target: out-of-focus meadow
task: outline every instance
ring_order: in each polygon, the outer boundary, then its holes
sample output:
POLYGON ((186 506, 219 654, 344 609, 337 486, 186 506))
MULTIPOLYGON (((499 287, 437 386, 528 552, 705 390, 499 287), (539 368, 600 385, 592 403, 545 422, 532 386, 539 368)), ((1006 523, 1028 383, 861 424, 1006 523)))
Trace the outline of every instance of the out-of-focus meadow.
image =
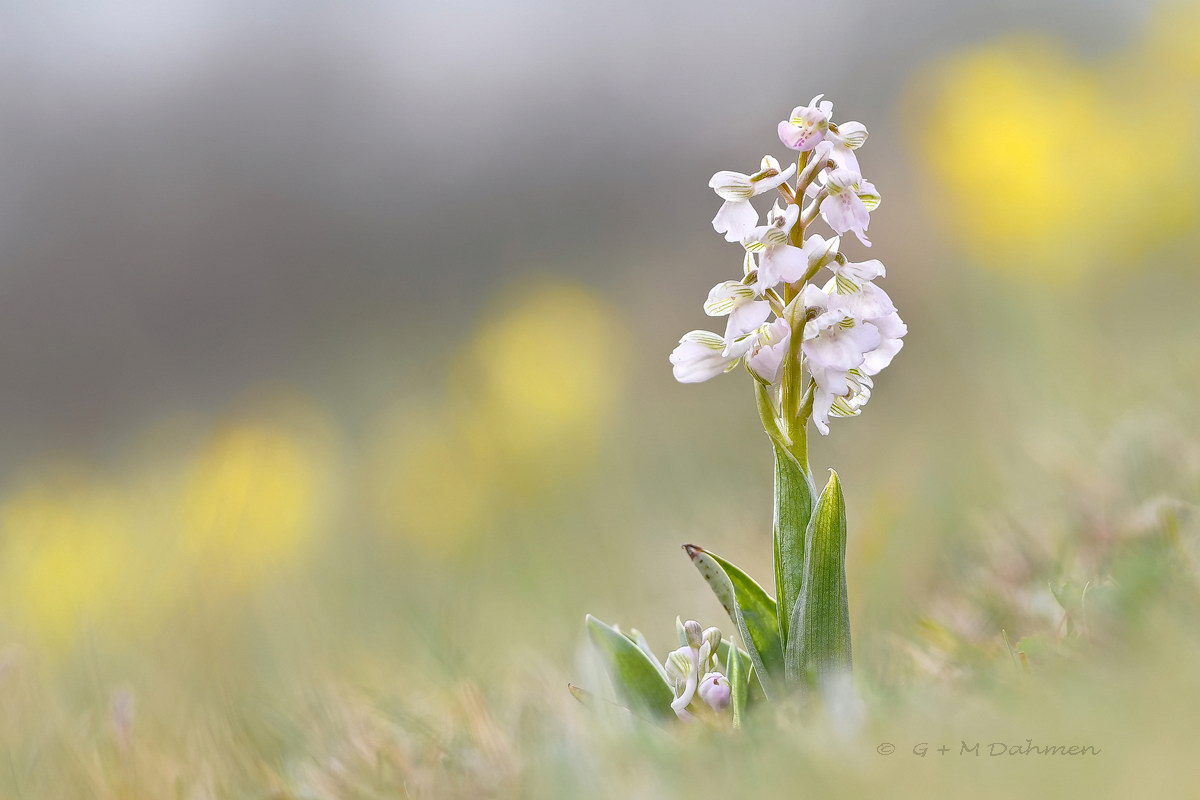
POLYGON ((691 4, 278 5, 268 14, 232 2, 5 8, 0 77, 0 422, 0 798, 196 798, 844 796, 1185 796, 1191 789, 1200 694, 1200 473, 1197 183, 1200 179, 1200 7, 1193 3, 922 2, 725 7, 691 4), (911 334, 861 419, 841 420, 814 445, 813 466, 840 471, 850 512, 849 577, 863 727, 837 735, 821 720, 730 735, 628 729, 573 702, 567 681, 606 693, 584 646, 583 613, 638 628, 665 654, 677 614, 729 627, 678 545, 693 541, 730 556, 766 582, 770 568, 770 452, 745 379, 676 385, 665 359, 680 333, 706 324, 699 306, 709 286, 737 271, 740 255, 711 232, 711 172, 752 169, 764 151, 783 156, 774 123, 819 91, 872 131, 859 160, 884 197, 870 233, 911 334), (987 756, 989 742, 1099 747, 1096 757, 987 756), (983 757, 958 756, 961 741, 983 741, 983 757))

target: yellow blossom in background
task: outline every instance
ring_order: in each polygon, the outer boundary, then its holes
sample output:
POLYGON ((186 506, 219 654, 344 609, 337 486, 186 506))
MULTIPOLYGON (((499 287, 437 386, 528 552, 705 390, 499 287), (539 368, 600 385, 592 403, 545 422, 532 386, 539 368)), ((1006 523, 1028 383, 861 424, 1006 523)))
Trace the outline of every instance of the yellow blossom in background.
POLYGON ((68 649, 85 630, 122 635, 153 619, 163 608, 163 599, 150 589, 156 584, 150 579, 154 563, 144 544, 135 537, 136 517, 129 497, 116 487, 80 467, 32 469, 0 503, 1 596, 8 611, 4 616, 29 629, 34 639, 56 650, 68 649))
POLYGON ((485 321, 466 346, 455 385, 453 402, 478 423, 479 433, 493 437, 515 465, 541 463, 556 469, 591 457, 623 387, 622 339, 618 313, 612 306, 584 287, 566 283, 532 282, 509 290, 498 299, 498 313, 485 321))
POLYGON ((179 516, 183 554, 211 581, 225 580, 237 586, 258 579, 308 553, 329 499, 331 447, 321 419, 308 409, 286 409, 271 417, 228 423, 200 447, 186 471, 181 490, 179 516))
POLYGON ((527 281, 503 293, 470 337, 457 345, 447 393, 436 410, 406 407, 388 412, 378 426, 371 478, 375 508, 383 526, 436 552, 451 553, 488 531, 490 522, 513 503, 560 485, 561 481, 591 463, 623 389, 623 342, 617 312, 610 304, 586 288, 565 282, 527 281))
POLYGON ((1004 273, 1064 283, 1101 268, 1128 268, 1150 254, 1155 242, 1188 232, 1197 147, 1189 134, 1195 114, 1194 93, 1200 86, 1180 87, 1179 76, 1155 67, 1156 49, 1140 42, 1101 61, 1083 62, 1053 40, 1019 37, 1000 40, 938 61, 919 77, 904 109, 924 163, 929 201, 976 262, 1004 273))
POLYGON ((1196 47, 1197 37, 1200 33, 1200 4, 1194 0, 1162 3, 1148 21, 1145 44, 1138 55, 1154 70, 1165 70, 1164 74, 1172 81, 1177 81, 1189 88, 1195 88, 1200 81, 1200 48, 1196 47))

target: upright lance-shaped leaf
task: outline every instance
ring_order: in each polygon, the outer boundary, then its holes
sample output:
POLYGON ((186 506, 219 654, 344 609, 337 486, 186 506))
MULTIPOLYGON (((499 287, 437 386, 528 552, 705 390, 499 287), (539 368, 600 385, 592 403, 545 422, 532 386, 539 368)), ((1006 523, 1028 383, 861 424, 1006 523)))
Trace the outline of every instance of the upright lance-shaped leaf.
POLYGON ((819 682, 836 673, 849 670, 851 666, 851 645, 845 573, 846 526, 844 501, 837 473, 831 470, 831 475, 815 506, 806 535, 805 570, 802 591, 792 611, 785 660, 787 680, 795 686, 808 678, 819 682))
POLYGON ((790 614, 800 594, 803 579, 807 529, 812 512, 814 489, 804 467, 790 454, 776 444, 775 450, 774 505, 773 530, 774 560, 779 629, 785 646, 789 638, 790 614))
POLYGON ((608 625, 589 614, 586 618, 586 624, 591 640, 603 657, 603 661, 620 699, 636 714, 652 719, 668 720, 675 717, 670 705, 674 697, 674 693, 660 672, 660 668, 642 648, 616 628, 608 625))
POLYGON ((731 563, 697 546, 688 544, 683 547, 737 627, 765 694, 770 698, 773 693, 773 679, 781 675, 783 670, 783 646, 778 625, 776 602, 752 578, 731 563))
POLYGON ((730 708, 734 727, 738 728, 743 726, 749 699, 749 684, 753 667, 748 655, 735 645, 730 645, 726 651, 724 660, 726 676, 729 681, 731 689, 731 699, 730 708))

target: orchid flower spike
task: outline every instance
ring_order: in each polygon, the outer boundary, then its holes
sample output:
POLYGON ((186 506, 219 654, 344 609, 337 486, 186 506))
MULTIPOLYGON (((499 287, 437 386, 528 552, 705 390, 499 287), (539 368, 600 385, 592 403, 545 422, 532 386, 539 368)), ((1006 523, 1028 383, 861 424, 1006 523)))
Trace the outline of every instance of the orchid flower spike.
MULTIPOLYGON (((862 122, 833 122, 833 104, 818 95, 777 125, 782 143, 803 155, 785 169, 773 157, 765 156, 756 173, 716 172, 709 184, 724 201, 713 222, 714 230, 744 247, 742 278, 722 281, 711 288, 703 309, 708 316, 726 316, 723 332, 696 330, 684 335, 669 356, 675 378, 683 383, 703 382, 743 364, 758 384, 759 409, 766 431, 784 448, 805 435, 810 419, 821 434, 828 434, 830 419, 858 415, 871 396, 873 381, 901 349, 907 328, 887 293, 875 283, 887 274, 880 260, 852 261, 842 252, 850 232, 866 247, 871 213, 880 205, 880 194, 862 175, 858 153, 869 137, 862 122), (751 199, 777 187, 784 201, 773 203, 762 226, 751 199), (810 229, 822 221, 833 230, 828 239, 810 229), (829 273, 816 282, 823 269, 829 273)), ((705 670, 698 671, 697 686, 704 682, 705 670)))

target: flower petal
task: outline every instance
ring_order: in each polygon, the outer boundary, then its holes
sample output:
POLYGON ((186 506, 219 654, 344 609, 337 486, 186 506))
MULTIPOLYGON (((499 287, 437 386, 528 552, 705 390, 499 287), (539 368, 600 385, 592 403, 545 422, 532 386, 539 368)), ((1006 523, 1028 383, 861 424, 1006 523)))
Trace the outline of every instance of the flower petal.
POLYGON ((729 201, 745 200, 753 195, 753 188, 749 175, 732 171, 719 171, 713 175, 708 184, 722 199, 729 201))
POLYGON ((713 227, 716 232, 725 234, 726 241, 733 242, 741 242, 756 227, 758 220, 758 213, 747 200, 733 201, 728 199, 721 207, 712 221, 713 227))
POLYGON ((729 315, 725 336, 727 342, 755 330, 764 323, 771 312, 770 304, 765 301, 752 301, 739 303, 729 315))
POLYGON ((808 267, 808 260, 803 250, 791 245, 783 244, 766 248, 760 257, 758 285, 762 291, 783 282, 791 283, 799 280, 806 274, 808 267))

